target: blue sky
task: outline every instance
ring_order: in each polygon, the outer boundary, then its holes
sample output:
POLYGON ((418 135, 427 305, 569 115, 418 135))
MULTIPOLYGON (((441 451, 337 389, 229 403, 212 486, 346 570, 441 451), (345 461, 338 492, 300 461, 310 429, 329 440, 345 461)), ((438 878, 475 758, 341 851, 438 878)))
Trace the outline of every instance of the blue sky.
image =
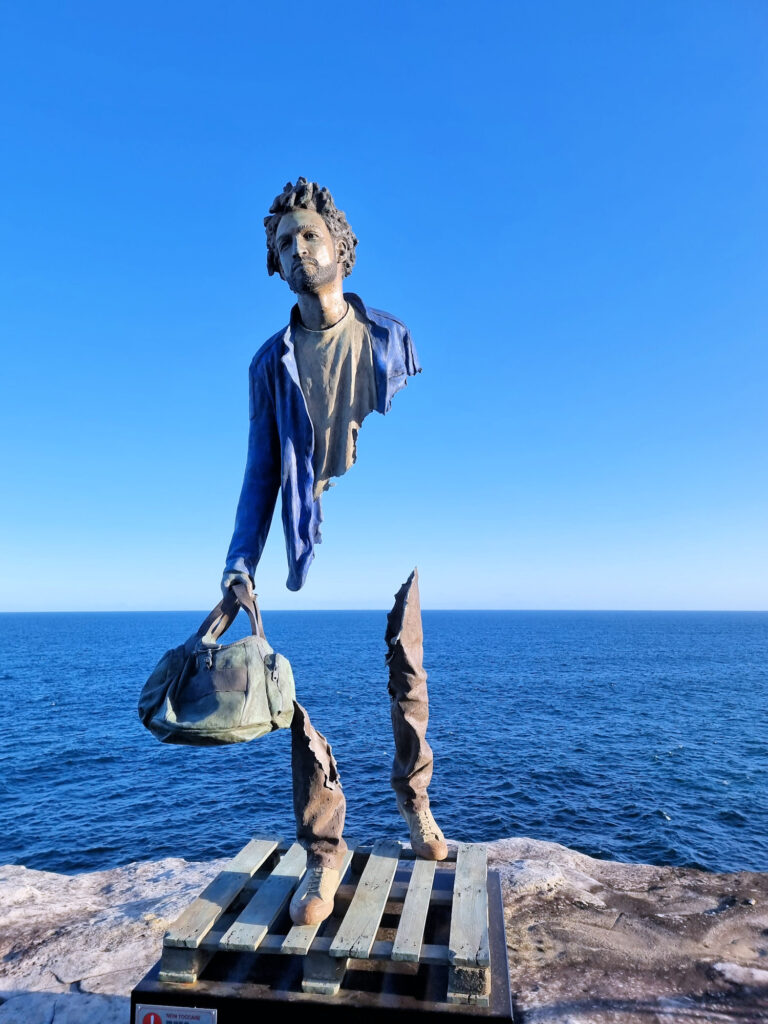
POLYGON ((266 608, 385 608, 414 563, 420 568, 425 607, 768 609, 767 332, 768 9, 762 0, 455 3, 364 3, 267 9, 255 3, 48 3, 18 0, 0 11, 0 67, 5 147, 0 167, 2 292, 0 610, 206 608, 215 602, 242 476, 247 432, 247 366, 254 351, 286 321, 292 297, 284 283, 266 275, 262 217, 285 182, 301 174, 330 187, 361 241, 350 289, 409 323, 425 372, 395 399, 391 415, 369 417, 361 431, 358 462, 325 498, 324 538, 303 592, 288 593, 282 533, 276 519, 259 572, 258 588, 266 608))

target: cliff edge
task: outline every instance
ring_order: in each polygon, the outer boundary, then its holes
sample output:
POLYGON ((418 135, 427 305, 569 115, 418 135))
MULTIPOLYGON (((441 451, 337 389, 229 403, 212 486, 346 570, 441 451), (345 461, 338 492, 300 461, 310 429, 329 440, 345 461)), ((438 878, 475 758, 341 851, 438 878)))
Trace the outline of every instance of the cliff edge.
MULTIPOLYGON (((488 843, 489 865, 500 872, 504 896, 511 984, 517 1016, 526 1024, 678 1024, 768 1021, 768 873, 715 874, 687 869, 627 864, 596 860, 555 844, 522 838, 488 843)), ((0 1024, 128 1024, 129 991, 159 957, 164 929, 222 867, 225 861, 199 863, 167 859, 72 876, 8 866, 0 868, 0 1024)))

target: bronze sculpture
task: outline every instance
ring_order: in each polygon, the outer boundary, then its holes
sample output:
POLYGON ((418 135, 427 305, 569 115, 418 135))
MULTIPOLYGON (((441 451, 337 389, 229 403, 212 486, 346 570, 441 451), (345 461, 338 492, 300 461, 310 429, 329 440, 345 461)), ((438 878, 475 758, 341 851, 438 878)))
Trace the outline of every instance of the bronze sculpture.
MULTIPOLYGON (((257 353, 250 366, 250 424, 248 454, 243 485, 222 583, 224 592, 237 580, 250 587, 266 540, 278 491, 282 493, 282 516, 289 566, 288 588, 297 590, 302 586, 320 538, 321 497, 333 477, 341 476, 355 462, 357 437, 362 421, 372 411, 388 413, 393 396, 420 367, 407 327, 391 315, 365 306, 355 294, 345 294, 341 283, 354 267, 357 239, 327 189, 300 177, 275 199, 265 220, 268 272, 280 274, 298 298, 287 327, 273 335, 257 353)), ((415 569, 398 592, 386 629, 389 687, 396 752, 391 781, 416 854, 437 861, 448 855, 445 840, 430 811, 427 790, 432 773, 432 752, 426 741, 428 703, 417 573, 415 569)), ((292 726, 293 795, 298 839, 307 851, 307 871, 291 903, 291 916, 295 923, 318 923, 330 914, 346 844, 343 838, 345 801, 331 749, 300 704, 295 704, 292 726)))

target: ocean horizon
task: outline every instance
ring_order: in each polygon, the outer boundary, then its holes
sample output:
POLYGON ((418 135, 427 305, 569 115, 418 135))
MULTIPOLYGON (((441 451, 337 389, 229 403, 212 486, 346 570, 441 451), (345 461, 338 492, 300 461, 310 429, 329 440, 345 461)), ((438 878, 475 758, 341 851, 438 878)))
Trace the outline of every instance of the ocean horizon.
MULTIPOLYGON (((667 615, 671 614, 690 615, 738 615, 745 614, 768 615, 768 609, 738 608, 734 609, 696 608, 579 608, 446 608, 426 607, 422 604, 422 611, 437 612, 447 612, 452 614, 475 613, 556 614, 613 614, 617 615, 632 614, 667 615)), ((196 608, 180 609, 123 608, 118 609, 44 609, 0 610, 0 616, 27 615, 93 615, 148 614, 198 615, 202 619, 211 611, 196 608)), ((320 613, 339 613, 367 611, 386 615, 389 609, 376 607, 324 608, 288 608, 270 607, 269 612, 298 615, 320 613)))
MULTIPOLYGON (((435 814, 449 839, 481 841, 521 835, 557 842, 597 857, 634 862, 695 866, 713 870, 768 870, 768 742, 763 725, 768 707, 768 612, 662 611, 424 610, 423 614, 431 715, 428 737, 436 756, 430 793, 435 814)), ((0 680, 11 716, 0 760, 0 862, 72 873, 172 855, 200 861, 233 853, 255 833, 293 834, 288 731, 225 748, 199 749, 161 745, 140 725, 135 708, 142 685, 163 652, 193 634, 206 612, 58 612, 0 612, 6 641, 0 650, 0 680)), ((347 840, 366 843, 384 834, 407 838, 388 781, 393 751, 386 680, 383 610, 271 610, 263 613, 268 638, 293 664, 299 698, 334 748, 348 801, 347 840)), ((225 641, 244 635, 247 623, 239 620, 225 641)))

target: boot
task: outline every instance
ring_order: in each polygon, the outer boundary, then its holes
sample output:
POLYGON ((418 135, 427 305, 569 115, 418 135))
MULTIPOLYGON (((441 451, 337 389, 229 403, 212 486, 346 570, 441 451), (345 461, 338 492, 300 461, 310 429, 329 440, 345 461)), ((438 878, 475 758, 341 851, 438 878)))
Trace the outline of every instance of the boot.
POLYGON ((398 810, 408 825, 411 841, 411 845, 416 855, 424 859, 438 861, 443 860, 447 857, 448 849, 443 834, 437 825, 428 804, 424 805, 418 810, 413 806, 398 800, 398 810))
POLYGON ((308 868, 291 901, 289 910, 291 919, 295 925, 315 925, 320 923, 333 913, 334 897, 340 881, 340 871, 317 864, 308 868))

